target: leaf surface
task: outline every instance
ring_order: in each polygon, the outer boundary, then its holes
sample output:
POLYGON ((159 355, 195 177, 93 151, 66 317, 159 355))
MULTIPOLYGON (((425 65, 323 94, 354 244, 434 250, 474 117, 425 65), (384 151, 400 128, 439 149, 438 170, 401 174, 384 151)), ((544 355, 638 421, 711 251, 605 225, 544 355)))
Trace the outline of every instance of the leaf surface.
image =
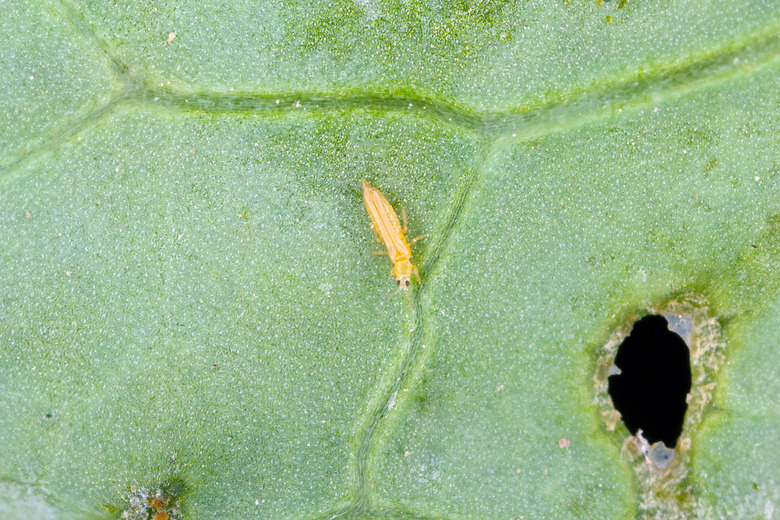
POLYGON ((780 9, 776 2, 525 2, 394 3, 390 2, 194 2, 122 3, 59 1, 4 3, 0 118, 0 399, 7 405, 0 417, 0 518, 139 519, 164 509, 173 518, 373 518, 458 519, 690 517, 756 517, 780 511, 780 437, 778 340, 780 328, 780 103, 780 9), (672 470, 654 472, 642 456, 632 456, 627 428, 610 417, 598 374, 610 363, 607 345, 637 317, 650 312, 671 312, 690 301, 694 331, 713 330, 717 341, 691 344, 696 376, 688 416, 672 470), (412 248, 424 282, 411 290, 412 307, 400 297, 383 301, 395 288, 387 257, 380 256, 360 194, 364 178, 409 216, 409 237, 430 234, 412 248))

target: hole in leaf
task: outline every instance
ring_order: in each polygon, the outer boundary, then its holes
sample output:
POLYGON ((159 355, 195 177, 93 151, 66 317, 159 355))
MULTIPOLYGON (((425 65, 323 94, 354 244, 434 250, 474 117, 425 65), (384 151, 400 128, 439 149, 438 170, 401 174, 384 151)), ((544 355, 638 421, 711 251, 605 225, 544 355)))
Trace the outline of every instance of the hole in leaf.
POLYGON ((682 432, 683 422, 687 406, 686 397, 691 388, 691 369, 689 348, 681 337, 668 329, 668 322, 663 316, 649 315, 635 322, 630 334, 619 347, 614 363, 617 368, 613 367, 608 378, 608 393, 627 428, 634 436, 641 428, 643 437, 651 444, 661 440, 667 447, 673 448, 682 432))

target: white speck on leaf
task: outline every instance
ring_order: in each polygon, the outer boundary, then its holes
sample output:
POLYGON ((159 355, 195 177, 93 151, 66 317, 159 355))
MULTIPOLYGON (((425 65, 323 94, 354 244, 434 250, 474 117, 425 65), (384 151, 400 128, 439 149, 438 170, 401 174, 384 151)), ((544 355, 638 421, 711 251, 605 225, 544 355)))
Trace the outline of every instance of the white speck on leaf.
POLYGON ((363 10, 365 14, 367 19, 372 22, 376 20, 380 15, 378 2, 374 0, 353 0, 354 4, 359 7, 363 10))

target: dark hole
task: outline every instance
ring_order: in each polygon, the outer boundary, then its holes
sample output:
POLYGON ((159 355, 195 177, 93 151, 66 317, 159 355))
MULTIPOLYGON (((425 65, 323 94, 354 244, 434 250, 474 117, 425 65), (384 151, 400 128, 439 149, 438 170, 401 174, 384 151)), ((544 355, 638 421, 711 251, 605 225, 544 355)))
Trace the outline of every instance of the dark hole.
POLYGON ((609 376, 608 390, 614 405, 628 429, 634 436, 640 428, 650 445, 660 440, 669 448, 673 448, 682 432, 684 416, 687 409, 686 397, 691 388, 690 354, 686 344, 680 336, 668 329, 668 323, 663 316, 650 315, 636 321, 630 334, 619 347, 615 363, 622 373, 609 376))

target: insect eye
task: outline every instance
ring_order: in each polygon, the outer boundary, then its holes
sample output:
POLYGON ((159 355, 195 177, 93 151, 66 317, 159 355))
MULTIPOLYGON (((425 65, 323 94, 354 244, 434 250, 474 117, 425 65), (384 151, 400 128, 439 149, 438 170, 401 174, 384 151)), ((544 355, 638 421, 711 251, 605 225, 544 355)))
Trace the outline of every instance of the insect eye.
POLYGON ((398 281, 397 279, 397 285, 399 285, 400 287, 401 282, 400 278, 398 281))
POLYGON ((410 286, 410 282, 411 284, 410 280, 406 280, 406 284, 405 284, 407 287, 410 286))

